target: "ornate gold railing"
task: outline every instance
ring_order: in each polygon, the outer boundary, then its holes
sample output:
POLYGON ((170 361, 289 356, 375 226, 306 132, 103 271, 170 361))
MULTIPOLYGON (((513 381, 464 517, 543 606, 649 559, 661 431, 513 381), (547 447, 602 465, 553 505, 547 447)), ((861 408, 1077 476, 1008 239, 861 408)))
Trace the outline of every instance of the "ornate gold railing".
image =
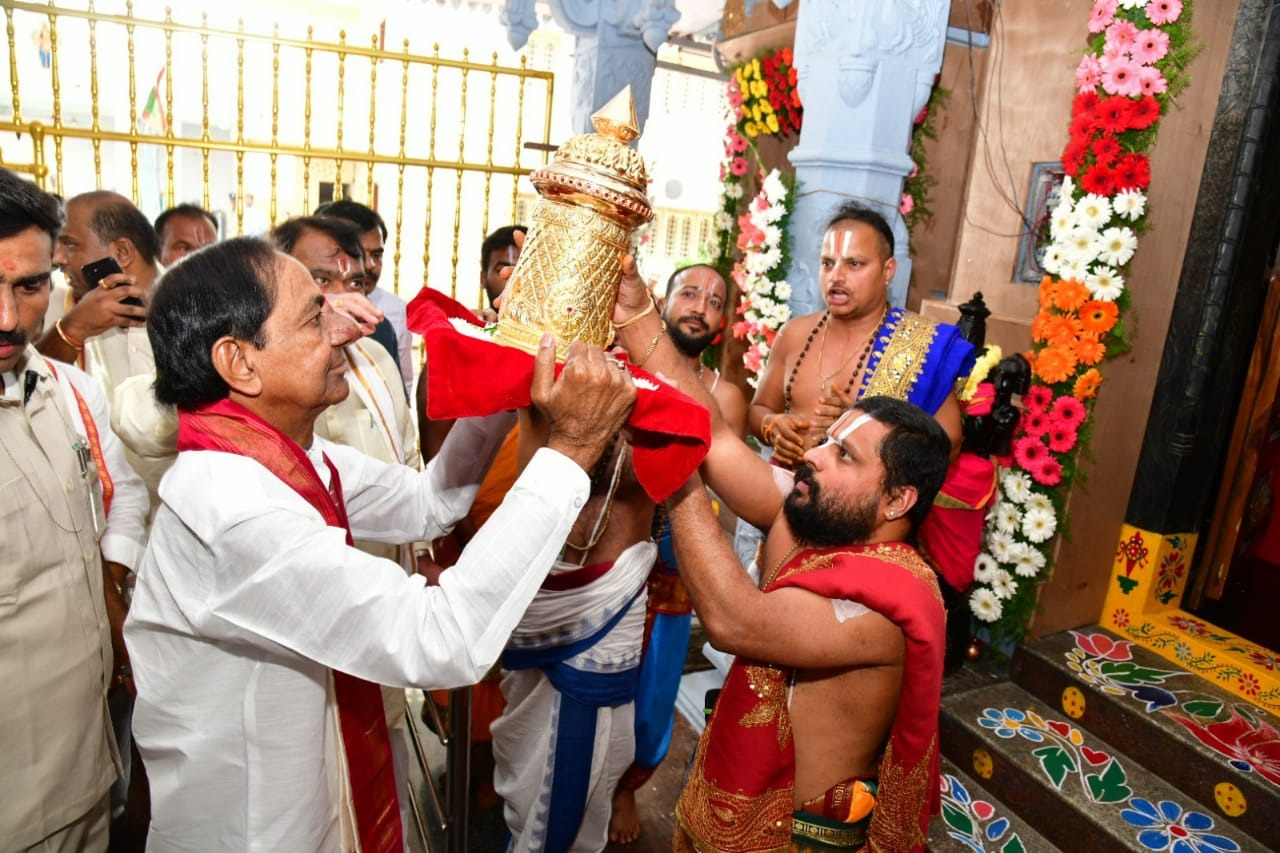
MULTIPOLYGON (((458 297, 460 250, 466 249, 464 268, 475 268, 480 240, 493 227, 514 221, 520 177, 543 162, 551 131, 552 73, 529 68, 523 56, 516 67, 499 65, 496 51, 488 63, 442 57, 437 43, 428 55, 413 53, 406 37, 399 51, 387 50, 378 34, 365 46, 349 43, 343 29, 335 42, 318 39, 311 25, 303 38, 282 35, 279 23, 268 33, 210 26, 207 13, 184 22, 166 7, 162 21, 136 16, 133 2, 124 3, 124 15, 96 11, 92 0, 82 9, 4 0, 10 116, 0 107, 0 163, 31 175, 43 187, 67 196, 103 186, 129 194, 150 215, 178 201, 193 200, 223 216, 227 235, 312 210, 320 201, 349 195, 379 210, 392 230, 388 252, 392 288, 412 293, 426 280, 458 297), (22 60, 38 52, 19 49, 19 35, 39 25, 38 64, 22 60), (269 198, 265 217, 246 206, 249 196, 269 198), (394 203, 386 204, 387 185, 395 186, 394 203), (368 135, 353 129, 367 119, 368 135), (246 106, 246 94, 260 107, 246 106)), ((463 296, 479 298, 478 285, 467 280, 463 296)))

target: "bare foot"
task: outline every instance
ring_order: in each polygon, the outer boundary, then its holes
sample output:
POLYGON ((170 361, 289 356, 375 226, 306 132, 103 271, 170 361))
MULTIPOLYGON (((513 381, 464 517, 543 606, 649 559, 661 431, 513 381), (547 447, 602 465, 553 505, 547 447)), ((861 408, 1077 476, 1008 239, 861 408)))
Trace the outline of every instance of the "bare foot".
POLYGON ((626 843, 636 842, 640 835, 640 824, 633 791, 620 789, 613 795, 612 806, 612 811, 609 823, 609 838, 611 842, 626 843))

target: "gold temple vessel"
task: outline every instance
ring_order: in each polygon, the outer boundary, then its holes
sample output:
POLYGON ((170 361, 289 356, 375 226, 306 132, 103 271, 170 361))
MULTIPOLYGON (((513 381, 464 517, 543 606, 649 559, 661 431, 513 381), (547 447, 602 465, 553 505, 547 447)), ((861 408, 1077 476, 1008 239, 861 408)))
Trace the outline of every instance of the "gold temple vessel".
POLYGON ((611 323, 620 272, 620 256, 629 249, 631 231, 654 217, 645 192, 648 179, 642 156, 628 144, 640 136, 629 86, 591 117, 596 132, 572 137, 558 149, 551 164, 530 174, 531 180, 540 196, 533 210, 531 226, 502 304, 495 340, 535 354, 545 331, 555 334, 558 360, 562 361, 569 343, 579 341, 605 346, 614 338, 611 323))

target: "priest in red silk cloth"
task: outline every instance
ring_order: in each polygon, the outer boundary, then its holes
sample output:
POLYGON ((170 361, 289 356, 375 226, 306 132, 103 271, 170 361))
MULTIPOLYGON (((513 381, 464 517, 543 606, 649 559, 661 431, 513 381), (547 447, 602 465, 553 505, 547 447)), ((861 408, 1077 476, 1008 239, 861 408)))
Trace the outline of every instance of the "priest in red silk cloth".
MULTIPOLYGON (((408 328, 424 336, 428 416, 433 419, 458 419, 527 406, 530 373, 541 336, 548 331, 556 337, 559 353, 573 340, 606 346, 623 327, 612 324, 622 256, 627 255, 631 230, 653 217, 645 193, 648 180, 643 158, 629 144, 639 136, 629 86, 592 117, 596 132, 572 137, 557 152, 552 163, 529 176, 541 196, 533 209, 532 222, 503 300, 496 329, 486 331, 473 313, 440 292, 425 288, 408 304, 408 328)), ((630 368, 636 382, 637 402, 628 423, 635 474, 648 495, 657 502, 679 487, 704 457, 709 440, 709 417, 705 407, 643 370, 648 353, 635 353, 630 368)))
POLYGON ((313 435, 315 417, 348 393, 342 347, 359 334, 353 324, 332 312, 305 267, 259 239, 239 238, 209 247, 170 269, 154 291, 147 330, 157 359, 156 399, 179 409, 178 458, 159 485, 160 500, 125 631, 138 690, 133 732, 152 781, 149 850, 396 851, 404 849, 380 684, 442 689, 474 683, 492 666, 552 565, 589 494, 588 472, 624 422, 636 394, 626 367, 596 346, 572 344, 555 380, 555 341, 548 334, 538 354, 527 394, 551 424, 546 446, 538 449, 504 501, 463 551, 459 566, 431 587, 396 564, 352 548, 353 538, 392 543, 439 537, 468 511, 482 474, 514 421, 507 414, 459 424, 425 472, 388 464, 313 435))
POLYGON ((949 468, 950 440, 936 420, 912 404, 886 397, 865 397, 828 427, 824 444, 807 451, 794 473, 765 463, 728 429, 647 308, 643 285, 628 267, 618 299, 615 321, 624 327, 619 341, 630 353, 650 353, 646 364, 713 408, 713 444, 701 469, 709 485, 741 518, 767 531, 758 586, 738 568, 732 550, 720 534, 699 476, 694 476, 667 500, 679 563, 694 606, 715 647, 737 655, 698 747, 688 781, 677 805, 676 850, 733 851, 835 850, 924 851, 930 814, 938 810, 938 723, 944 650, 944 615, 936 575, 909 543, 949 468))

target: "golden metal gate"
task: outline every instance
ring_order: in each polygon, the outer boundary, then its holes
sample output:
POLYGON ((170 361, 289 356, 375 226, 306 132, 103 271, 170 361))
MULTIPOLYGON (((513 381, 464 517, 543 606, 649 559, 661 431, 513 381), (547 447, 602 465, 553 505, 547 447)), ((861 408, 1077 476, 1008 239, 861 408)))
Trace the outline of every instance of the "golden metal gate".
POLYGON ((150 216, 179 201, 196 201, 222 219, 224 236, 260 231, 289 215, 307 214, 322 201, 349 196, 379 210, 391 229, 383 285, 410 296, 426 283, 479 306, 478 245, 489 229, 515 221, 520 177, 545 162, 551 134, 552 73, 530 68, 522 55, 517 66, 499 66, 497 51, 487 63, 473 61, 466 49, 458 59, 442 57, 438 42, 427 55, 411 52, 409 38, 390 51, 381 32, 362 46, 349 42, 343 29, 334 41, 321 40, 312 25, 292 36, 275 24, 269 33, 211 26, 206 13, 179 18, 166 6, 162 18, 136 15, 134 2, 89 1, 80 9, 4 0, 10 105, 7 117, 0 103, 0 160, 9 168, 30 173, 46 189, 69 195, 104 186, 130 196, 150 216), (18 38, 29 30, 35 51, 18 38))

